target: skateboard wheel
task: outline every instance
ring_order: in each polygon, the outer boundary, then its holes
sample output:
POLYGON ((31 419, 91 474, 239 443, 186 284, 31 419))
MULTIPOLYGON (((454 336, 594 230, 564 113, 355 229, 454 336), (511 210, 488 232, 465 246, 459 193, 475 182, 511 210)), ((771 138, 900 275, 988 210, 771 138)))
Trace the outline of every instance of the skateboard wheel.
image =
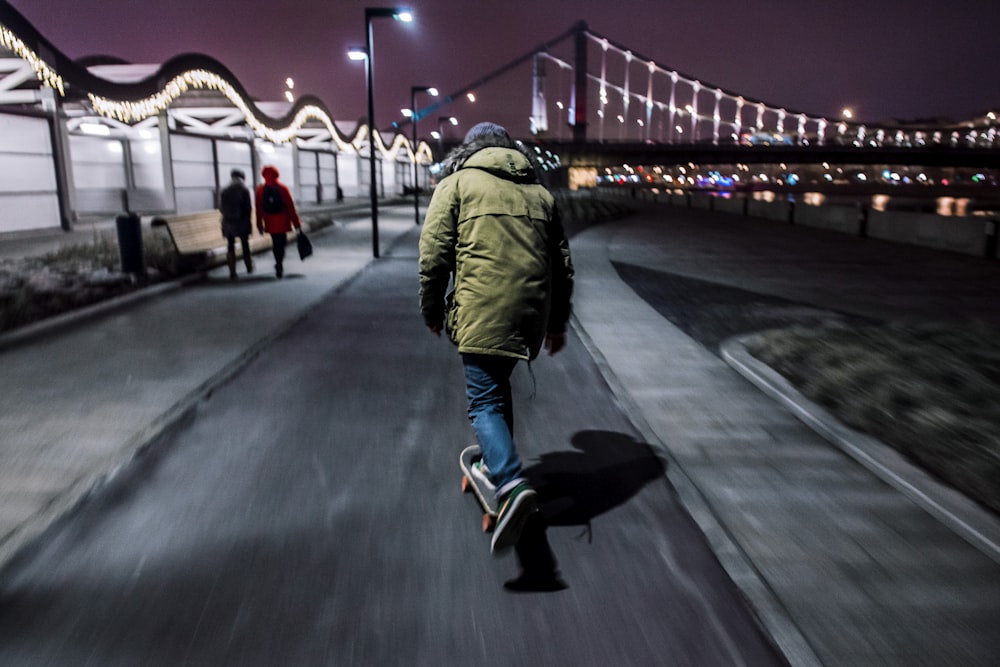
POLYGON ((462 476, 461 486, 463 493, 468 493, 471 489, 471 482, 467 476, 462 476))
POLYGON ((496 523, 496 517, 492 516, 493 515, 487 513, 483 515, 482 524, 483 532, 491 532, 494 530, 496 523))

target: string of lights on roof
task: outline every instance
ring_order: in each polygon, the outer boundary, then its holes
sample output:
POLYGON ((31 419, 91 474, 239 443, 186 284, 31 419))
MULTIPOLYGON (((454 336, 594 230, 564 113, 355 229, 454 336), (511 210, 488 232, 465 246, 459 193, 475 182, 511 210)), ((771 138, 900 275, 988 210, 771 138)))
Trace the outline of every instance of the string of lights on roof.
POLYGON ((65 85, 61 76, 10 30, 0 23, 0 45, 24 60, 31 66, 40 82, 44 85, 57 90, 61 95, 65 96, 65 85))
POLYGON ((209 89, 219 91, 241 112, 247 124, 259 136, 273 143, 285 143, 295 138, 299 131, 311 117, 322 123, 330 133, 332 139, 342 151, 353 146, 341 139, 328 115, 321 108, 311 105, 303 106, 288 126, 277 129, 268 126, 255 115, 248 104, 228 80, 210 71, 201 69, 187 71, 169 80, 161 91, 144 99, 133 101, 118 101, 88 93, 88 99, 96 112, 106 117, 131 124, 163 112, 182 94, 192 89, 209 89))
MULTIPOLYGON (((179 96, 192 89, 208 89, 220 92, 241 112, 247 125, 261 138, 275 144, 286 143, 295 139, 299 131, 311 119, 320 122, 329 133, 331 141, 342 151, 352 149, 359 152, 366 142, 368 126, 361 126, 352 141, 344 141, 333 121, 323 109, 314 105, 306 105, 300 108, 290 124, 282 128, 273 128, 260 119, 231 82, 216 73, 203 69, 195 69, 184 72, 167 82, 161 91, 140 100, 115 100, 89 93, 87 97, 95 112, 107 118, 128 124, 134 124, 165 111, 179 96)), ((61 96, 65 96, 65 83, 62 77, 7 27, 0 23, 0 44, 30 65, 41 83, 58 91, 61 96)), ((404 135, 396 135, 390 146, 386 146, 380 133, 376 130, 374 137, 377 149, 386 159, 395 160, 401 150, 405 152, 409 160, 433 161, 432 152, 425 142, 420 142, 415 150, 404 135)))

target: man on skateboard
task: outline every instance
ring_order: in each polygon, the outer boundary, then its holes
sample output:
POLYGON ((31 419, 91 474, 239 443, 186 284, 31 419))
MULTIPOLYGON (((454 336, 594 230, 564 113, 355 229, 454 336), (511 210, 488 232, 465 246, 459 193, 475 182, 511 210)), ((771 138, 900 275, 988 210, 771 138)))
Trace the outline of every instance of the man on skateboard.
POLYGON ((522 467, 513 439, 513 410, 509 378, 518 360, 533 360, 543 346, 553 355, 565 345, 565 329, 571 307, 573 271, 568 244, 553 197, 539 182, 530 161, 500 125, 482 122, 469 130, 463 143, 445 159, 444 175, 430 201, 420 239, 420 306, 425 325, 438 336, 444 328, 462 356, 469 405, 468 414, 483 454, 474 471, 495 488, 497 519, 491 546, 494 554, 516 545, 525 522, 537 508, 536 494, 521 474, 522 467), (452 291, 445 295, 452 280, 452 291))

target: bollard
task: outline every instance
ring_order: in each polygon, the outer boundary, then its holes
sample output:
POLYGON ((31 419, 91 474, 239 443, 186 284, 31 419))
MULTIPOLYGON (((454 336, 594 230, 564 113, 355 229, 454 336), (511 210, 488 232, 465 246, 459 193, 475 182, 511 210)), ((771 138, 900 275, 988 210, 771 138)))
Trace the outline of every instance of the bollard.
POLYGON ((998 235, 997 236, 998 226, 998 222, 996 219, 986 220, 985 227, 985 245, 984 256, 988 259, 997 259, 998 235))
POLYGON ((146 279, 146 269, 144 260, 140 218, 136 213, 127 213, 116 216, 116 224, 122 271, 131 274, 140 279, 146 279))

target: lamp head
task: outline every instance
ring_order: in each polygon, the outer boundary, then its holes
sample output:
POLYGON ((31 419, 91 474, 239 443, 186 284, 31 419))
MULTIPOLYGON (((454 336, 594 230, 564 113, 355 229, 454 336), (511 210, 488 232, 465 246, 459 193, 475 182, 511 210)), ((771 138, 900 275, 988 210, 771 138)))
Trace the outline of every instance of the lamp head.
POLYGON ((414 18, 413 10, 408 7, 369 7, 365 9, 366 22, 375 17, 391 17, 397 21, 406 22, 412 22, 414 18))

